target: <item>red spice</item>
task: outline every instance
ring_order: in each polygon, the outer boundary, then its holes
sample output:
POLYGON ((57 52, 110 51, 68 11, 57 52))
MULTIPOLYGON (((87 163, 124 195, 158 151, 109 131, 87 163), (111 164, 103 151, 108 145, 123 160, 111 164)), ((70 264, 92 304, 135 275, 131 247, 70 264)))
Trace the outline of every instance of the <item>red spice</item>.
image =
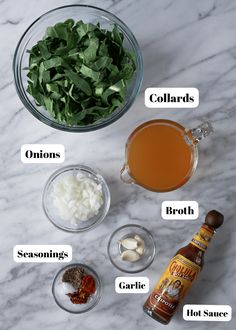
POLYGON ((80 287, 78 288, 76 292, 67 294, 73 304, 85 304, 91 295, 95 293, 96 289, 96 283, 94 278, 92 275, 88 275, 86 274, 82 276, 80 287))
POLYGON ((84 293, 81 289, 78 289, 78 291, 73 293, 69 293, 67 294, 70 298, 70 299, 73 304, 85 304, 87 301, 89 297, 89 293, 88 295, 85 291, 84 293))
POLYGON ((95 280, 92 275, 85 275, 82 277, 82 281, 81 285, 84 291, 88 293, 89 294, 94 294, 96 290, 96 284, 95 280))

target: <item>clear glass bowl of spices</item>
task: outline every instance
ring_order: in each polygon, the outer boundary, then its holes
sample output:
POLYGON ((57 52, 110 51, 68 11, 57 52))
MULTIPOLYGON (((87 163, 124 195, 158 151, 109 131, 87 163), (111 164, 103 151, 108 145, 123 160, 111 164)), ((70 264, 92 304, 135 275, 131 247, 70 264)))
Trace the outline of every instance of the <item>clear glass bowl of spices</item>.
POLYGON ((43 194, 43 208, 46 215, 51 222, 57 227, 66 231, 73 232, 82 232, 93 228, 104 220, 108 212, 110 205, 110 194, 108 186, 102 176, 86 166, 80 165, 71 165, 62 168, 53 173, 49 178, 45 186, 43 194))
POLYGON ((78 263, 73 263, 75 264, 70 264, 59 270, 54 279, 52 286, 52 293, 55 301, 59 307, 68 312, 76 314, 83 313, 87 312, 95 307, 98 303, 100 299, 101 295, 101 282, 96 272, 90 267, 86 265, 78 263))

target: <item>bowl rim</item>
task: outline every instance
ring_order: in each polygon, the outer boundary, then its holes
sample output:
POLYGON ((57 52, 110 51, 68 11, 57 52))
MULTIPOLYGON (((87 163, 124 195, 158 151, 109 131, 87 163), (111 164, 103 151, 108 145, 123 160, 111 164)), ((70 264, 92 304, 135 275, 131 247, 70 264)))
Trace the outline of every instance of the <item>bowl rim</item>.
POLYGON ((59 307, 65 311, 74 314, 82 314, 87 312, 94 308, 99 302, 101 298, 102 290, 102 282, 99 275, 98 274, 93 268, 87 265, 81 263, 73 262, 75 263, 70 263, 66 265, 57 271, 57 272, 54 276, 52 283, 52 287, 51 289, 54 300, 59 307), (62 306, 56 297, 55 292, 55 285, 56 281, 60 274, 62 272, 68 268, 70 267, 74 267, 77 266, 90 270, 88 271, 93 274, 95 278, 97 283, 98 283, 98 287, 96 289, 97 292, 96 297, 95 303, 88 308, 82 311, 72 311, 62 306))
POLYGON ((94 131, 105 127, 115 122, 128 111, 134 102, 140 91, 143 79, 143 60, 141 50, 134 34, 122 20, 115 15, 104 9, 95 6, 82 4, 73 4, 71 5, 67 5, 54 8, 44 13, 31 23, 25 31, 17 44, 14 54, 12 66, 13 71, 15 88, 20 99, 26 109, 37 119, 47 125, 55 129, 62 130, 62 131, 78 133, 94 131), (98 123, 95 123, 83 126, 69 126, 52 120, 43 115, 32 103, 29 99, 22 82, 21 75, 21 62, 23 54, 21 49, 22 43, 25 39, 28 40, 28 35, 33 27, 41 20, 57 11, 69 8, 83 8, 92 9, 106 14, 110 20, 116 21, 134 50, 137 64, 136 71, 137 71, 133 91, 124 106, 113 116, 109 117, 102 122, 98 123))
POLYGON ((45 183, 42 195, 42 206, 45 214, 48 220, 57 228, 65 232, 72 233, 81 233, 87 231, 94 228, 100 224, 106 217, 109 211, 110 207, 111 200, 110 191, 108 186, 105 180, 101 174, 99 174, 93 170, 88 166, 82 165, 76 164, 78 165, 68 165, 58 169, 51 174, 45 183), (104 198, 104 213, 97 221, 90 225, 84 228, 76 229, 71 229, 63 227, 56 223, 49 215, 46 209, 45 202, 46 198, 47 190, 51 182, 57 177, 69 170, 78 170, 83 171, 90 174, 94 177, 98 178, 101 182, 105 191, 106 198, 104 198))
POLYGON ((155 258, 156 254, 156 244, 153 236, 150 231, 143 226, 138 224, 128 224, 117 228, 111 235, 108 242, 107 247, 107 252, 110 262, 119 270, 125 273, 133 274, 141 272, 147 269, 153 262, 155 258), (149 262, 146 266, 136 270, 127 270, 123 268, 118 266, 113 260, 110 254, 110 250, 111 242, 116 233, 125 228, 129 228, 132 227, 138 228, 143 230, 147 233, 151 240, 153 245, 153 251, 151 256, 151 260, 149 262))

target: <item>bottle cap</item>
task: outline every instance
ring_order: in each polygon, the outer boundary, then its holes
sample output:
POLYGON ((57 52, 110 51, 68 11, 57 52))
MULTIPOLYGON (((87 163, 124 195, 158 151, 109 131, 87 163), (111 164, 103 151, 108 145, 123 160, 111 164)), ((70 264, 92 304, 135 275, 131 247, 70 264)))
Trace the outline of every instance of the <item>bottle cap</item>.
POLYGON ((207 213, 205 220, 205 224, 206 224, 214 228, 215 229, 219 228, 223 223, 224 221, 224 215, 219 212, 215 210, 211 210, 211 211, 207 213))

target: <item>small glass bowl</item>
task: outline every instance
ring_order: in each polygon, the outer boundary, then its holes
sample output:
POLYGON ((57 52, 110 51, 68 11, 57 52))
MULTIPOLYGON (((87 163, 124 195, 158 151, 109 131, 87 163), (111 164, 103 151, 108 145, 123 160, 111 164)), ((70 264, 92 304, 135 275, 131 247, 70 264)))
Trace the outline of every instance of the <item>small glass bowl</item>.
POLYGON ((154 259, 156 251, 155 244, 152 234, 145 228, 139 225, 130 224, 121 227, 114 231, 109 240, 107 249, 109 258, 112 264, 122 272, 131 273, 135 273, 143 271, 149 267, 152 263, 154 259), (134 262, 125 261, 121 259, 121 254, 125 249, 122 248, 119 243, 120 240, 130 237, 134 237, 137 233, 144 241, 145 245, 144 253, 138 261, 134 262))
POLYGON ((70 313, 78 314, 87 312, 95 307, 98 303, 101 297, 101 282, 99 277, 93 269, 86 265, 78 263, 73 263, 75 264, 70 264, 66 266, 59 270, 55 277, 53 281, 52 288, 52 293, 56 303, 61 308, 66 311, 70 313), (94 277, 96 284, 96 292, 89 298, 87 303, 83 304, 73 304, 70 299, 66 294, 76 291, 70 284, 63 282, 62 279, 64 272, 69 269, 76 266, 84 268, 86 274, 91 275, 94 277))
POLYGON ((46 215, 51 222, 57 227, 63 230, 71 232, 82 232, 93 228, 102 222, 106 216, 108 212, 110 205, 110 194, 109 189, 105 181, 102 176, 96 173, 90 168, 86 166, 80 165, 71 165, 62 168, 53 173, 49 178, 45 186, 43 193, 43 208, 46 215), (81 172, 102 186, 103 197, 104 201, 97 215, 85 221, 78 221, 77 223, 73 223, 68 220, 65 220, 61 218, 57 209, 53 204, 52 191, 54 183, 59 179, 65 176, 70 175, 76 176, 78 172, 81 172))
POLYGON ((16 48, 14 56, 13 65, 14 79, 17 92, 24 106, 38 119, 42 122, 54 128, 65 131, 72 132, 83 132, 90 131, 102 128, 118 120, 132 105, 140 89, 143 78, 143 62, 140 49, 136 39, 128 27, 119 18, 103 9, 87 5, 69 5, 53 9, 41 16, 30 25, 21 38, 16 48), (100 23, 101 28, 109 30, 116 24, 118 28, 124 35, 124 47, 130 51, 133 52, 136 66, 136 71, 128 87, 126 98, 123 106, 119 107, 108 117, 88 125, 82 126, 77 125, 71 126, 58 122, 42 107, 37 106, 32 96, 26 92, 27 84, 27 70, 29 59, 29 53, 26 51, 30 49, 44 36, 47 27, 66 20, 70 18, 76 21, 82 20, 88 23, 100 23))

